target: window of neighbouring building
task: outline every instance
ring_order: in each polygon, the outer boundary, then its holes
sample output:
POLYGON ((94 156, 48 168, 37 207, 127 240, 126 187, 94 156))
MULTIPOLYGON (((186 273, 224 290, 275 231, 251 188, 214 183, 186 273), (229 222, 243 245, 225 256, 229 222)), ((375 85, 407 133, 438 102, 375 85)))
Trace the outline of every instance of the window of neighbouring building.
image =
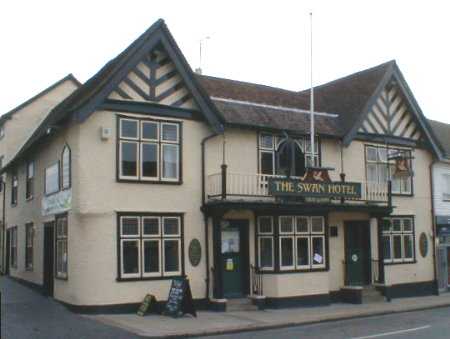
POLYGON ((316 138, 314 149, 314 152, 311 152, 311 144, 308 136, 294 138, 293 150, 285 145, 286 142, 284 137, 266 133, 261 133, 259 136, 259 147, 258 151, 259 155, 259 168, 260 174, 271 175, 286 175, 289 169, 291 171, 291 175, 300 177, 304 175, 306 167, 318 166, 320 162, 319 157, 319 142, 316 138), (292 167, 288 169, 289 165, 292 167))
POLYGON ((71 187, 71 151, 68 145, 65 145, 62 152, 61 157, 61 186, 63 190, 67 189, 71 187))
POLYGON ((68 219, 67 215, 61 215, 56 217, 56 278, 67 279, 68 275, 68 219))
POLYGON ((177 215, 150 214, 138 215, 133 214, 131 215, 119 215, 119 231, 120 251, 119 255, 120 267, 120 278, 143 278, 166 277, 178 276, 182 274, 182 215, 177 215))
POLYGON ((258 216, 257 234, 258 256, 258 262, 260 270, 271 270, 276 269, 274 257, 275 255, 275 248, 274 244, 277 244, 278 255, 279 259, 277 265, 280 271, 291 270, 305 270, 322 269, 326 267, 325 239, 325 221, 323 216, 281 216, 277 218, 270 216, 258 216), (277 220, 277 225, 273 224, 277 220))
POLYGON ((17 170, 15 170, 12 175, 12 179, 11 184, 12 184, 11 191, 11 205, 15 206, 16 204, 17 206, 18 198, 18 175, 17 170))
POLYGON ((28 200, 33 198, 34 191, 34 187, 35 167, 35 162, 33 161, 28 161, 26 167, 26 199, 28 200))
POLYGON ((33 268, 33 252, 34 236, 34 232, 33 223, 29 223, 25 225, 25 255, 25 269, 28 270, 32 270, 33 268))
POLYGON ((119 179, 142 181, 169 182, 176 182, 180 181, 181 159, 181 123, 155 120, 136 119, 119 117, 119 179))
POLYGON ((367 181, 373 183, 386 183, 391 179, 392 187, 392 193, 397 194, 408 195, 412 194, 412 182, 413 184, 412 176, 408 176, 396 177, 393 175, 395 171, 395 160, 389 160, 390 157, 400 152, 407 157, 408 168, 412 170, 411 151, 409 150, 399 149, 382 146, 366 146, 365 150, 366 152, 366 171, 367 181))
POLYGON ((383 226, 382 235, 384 262, 387 263, 400 263, 413 262, 415 259, 415 248, 414 241, 415 237, 414 222, 414 217, 393 217, 391 218, 387 218, 383 220, 383 226))
POLYGON ((443 174, 442 177, 443 184, 442 188, 443 192, 443 200, 446 201, 450 201, 450 174, 443 174))
POLYGON ((59 162, 56 163, 50 166, 45 169, 45 194, 48 195, 58 192, 60 190, 59 183, 59 162))
POLYGON ((17 226, 13 226, 15 227, 10 228, 10 244, 11 242, 10 249, 10 266, 13 268, 17 268, 17 249, 18 239, 17 226))

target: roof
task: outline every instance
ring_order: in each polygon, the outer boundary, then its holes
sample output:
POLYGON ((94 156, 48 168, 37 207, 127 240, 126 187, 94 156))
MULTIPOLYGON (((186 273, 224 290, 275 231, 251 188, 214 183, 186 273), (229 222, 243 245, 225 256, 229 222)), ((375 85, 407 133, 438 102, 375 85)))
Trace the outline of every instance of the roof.
POLYGON ((61 79, 34 96, 13 109, 6 113, 0 116, 0 126, 4 124, 7 120, 11 119, 14 114, 28 105, 45 95, 63 83, 67 81, 72 81, 77 87, 81 87, 82 85, 74 76, 73 74, 68 74, 68 75, 61 79))
POLYGON ((428 118, 428 122, 436 137, 437 138, 441 148, 444 153, 445 157, 450 158, 450 124, 445 123, 429 119, 428 118))

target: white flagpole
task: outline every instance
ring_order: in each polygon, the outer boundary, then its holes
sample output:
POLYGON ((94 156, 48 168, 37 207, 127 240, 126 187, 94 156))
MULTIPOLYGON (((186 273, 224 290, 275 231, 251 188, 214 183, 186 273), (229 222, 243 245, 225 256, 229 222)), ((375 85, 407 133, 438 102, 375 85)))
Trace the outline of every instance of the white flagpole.
POLYGON ((310 12, 310 82, 311 80, 310 89, 310 133, 311 141, 310 139, 311 146, 312 162, 312 166, 315 166, 314 155, 315 145, 315 136, 314 129, 315 129, 314 122, 315 124, 314 117, 314 100, 313 77, 313 32, 312 27, 313 29, 312 20, 312 12, 310 12))

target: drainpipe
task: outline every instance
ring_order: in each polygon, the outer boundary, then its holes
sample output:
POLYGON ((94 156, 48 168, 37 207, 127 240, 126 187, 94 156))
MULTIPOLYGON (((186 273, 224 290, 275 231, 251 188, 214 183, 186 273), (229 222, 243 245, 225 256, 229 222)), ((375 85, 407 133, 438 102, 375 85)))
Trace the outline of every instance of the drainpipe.
POLYGON ((209 236, 208 221, 208 217, 204 209, 206 201, 205 186, 205 177, 206 179, 205 170, 205 145, 207 141, 218 135, 218 133, 214 133, 202 139, 201 144, 201 158, 202 166, 201 170, 202 186, 202 199, 201 204, 202 208, 202 212, 204 216, 205 238, 205 254, 206 276, 205 280, 206 286, 206 299, 209 300, 210 277, 209 258, 209 236))
POLYGON ((437 160, 433 160, 429 167, 430 172, 429 173, 430 177, 431 197, 431 212, 432 220, 433 242, 433 267, 434 275, 435 291, 436 295, 439 295, 438 279, 437 274, 437 269, 436 246, 436 218, 435 214, 434 193, 434 184, 433 169, 434 165, 438 162, 437 160))
POLYGON ((2 236, 2 274, 6 274, 6 265, 9 265, 6 261, 6 184, 2 178, 0 182, 1 187, 3 190, 3 200, 2 225, 3 223, 2 236))

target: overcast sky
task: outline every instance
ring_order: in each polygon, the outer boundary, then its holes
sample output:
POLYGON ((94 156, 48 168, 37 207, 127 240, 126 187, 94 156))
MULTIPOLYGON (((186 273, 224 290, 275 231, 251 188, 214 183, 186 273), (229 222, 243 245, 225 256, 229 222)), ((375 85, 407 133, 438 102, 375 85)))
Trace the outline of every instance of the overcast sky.
POLYGON ((314 78, 317 85, 395 58, 425 115, 430 118, 450 123, 447 100, 449 96, 450 60, 449 36, 450 30, 449 9, 445 1, 361 1, 261 1, 185 1, 114 1, 83 1, 25 1, 15 0, 3 4, 0 16, 0 41, 1 45, 0 82, 1 93, 0 112, 5 113, 69 73, 73 73, 81 82, 85 81, 126 47, 160 17, 164 19, 193 69, 199 66, 199 40, 207 36, 211 38, 204 43, 203 68, 204 74, 264 84, 294 90, 303 89, 309 87, 309 11, 314 11, 314 78))

